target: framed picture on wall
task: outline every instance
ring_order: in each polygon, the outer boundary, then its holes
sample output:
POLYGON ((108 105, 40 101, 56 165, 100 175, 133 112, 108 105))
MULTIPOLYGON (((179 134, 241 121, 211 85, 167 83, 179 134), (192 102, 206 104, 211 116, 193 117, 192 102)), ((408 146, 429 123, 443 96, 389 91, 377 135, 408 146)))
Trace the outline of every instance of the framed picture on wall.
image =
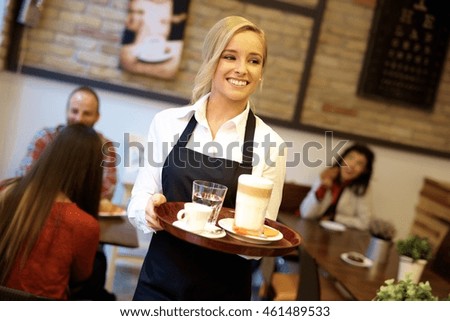
POLYGON ((399 103, 404 103, 428 110, 433 108, 435 99, 446 57, 450 31, 448 3, 442 1, 420 0, 399 0, 393 1, 379 0, 375 9, 370 38, 358 89, 358 93, 362 96, 388 100, 399 103))
POLYGON ((122 37, 122 46, 120 54, 120 68, 129 72, 146 75, 169 80, 174 78, 178 70, 181 58, 183 46, 183 38, 185 26, 188 14, 188 9, 190 0, 129 0, 129 4, 125 27, 122 37))

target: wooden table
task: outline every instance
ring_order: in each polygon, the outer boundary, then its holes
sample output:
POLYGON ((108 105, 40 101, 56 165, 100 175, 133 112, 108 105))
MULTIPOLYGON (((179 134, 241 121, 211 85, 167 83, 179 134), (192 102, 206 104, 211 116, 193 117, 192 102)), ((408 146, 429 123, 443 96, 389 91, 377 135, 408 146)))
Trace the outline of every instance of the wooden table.
POLYGON ((139 247, 139 243, 136 229, 131 224, 126 216, 105 217, 99 216, 100 232, 100 242, 105 244, 109 244, 124 247, 135 248, 139 247))
MULTIPOLYGON (((365 231, 361 231, 354 229, 348 229, 343 232, 330 231, 323 228, 315 221, 301 219, 289 213, 284 213, 280 212, 278 216, 278 220, 297 231, 302 237, 303 241, 303 245, 308 253, 314 258, 319 266, 330 274, 331 278, 335 281, 337 286, 348 292, 352 299, 359 300, 372 300, 375 296, 378 289, 387 279, 396 278, 398 262, 398 256, 393 245, 387 262, 383 264, 375 264, 369 268, 356 267, 341 260, 340 255, 345 252, 354 251, 364 254, 370 241, 370 234, 365 231)), ((450 283, 445 279, 427 267, 423 273, 421 279, 423 281, 429 281, 433 290, 433 294, 441 298, 447 297, 450 292, 450 283)))

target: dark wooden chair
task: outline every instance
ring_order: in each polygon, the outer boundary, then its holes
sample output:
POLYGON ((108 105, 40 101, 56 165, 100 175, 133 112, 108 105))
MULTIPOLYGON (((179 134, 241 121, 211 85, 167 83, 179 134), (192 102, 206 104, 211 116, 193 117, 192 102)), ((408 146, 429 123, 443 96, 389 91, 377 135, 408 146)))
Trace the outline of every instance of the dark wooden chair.
POLYGON ((41 301, 52 300, 49 298, 43 297, 19 290, 2 286, 0 286, 0 301, 41 301))
MULTIPOLYGON (((274 288, 273 285, 282 285, 283 288, 290 289, 288 290, 282 290, 283 293, 290 292, 289 299, 294 300, 294 296, 297 292, 297 284, 299 284, 299 274, 293 274, 279 273, 275 272, 276 266, 276 258, 270 257, 265 257, 261 260, 260 269, 263 279, 263 283, 260 288, 259 293, 259 297, 263 299, 276 300, 284 300, 284 294, 273 292, 280 288, 274 288), (292 275, 294 279, 289 279, 292 275)), ((283 190, 282 200, 279 211, 289 213, 293 215, 299 215, 299 208, 300 204, 310 190, 310 186, 298 184, 290 182, 285 182, 283 190)), ((295 249, 294 251, 282 257, 285 260, 293 262, 299 262, 301 255, 299 249, 295 249)))
POLYGON ((305 301, 319 301, 321 298, 321 289, 318 268, 317 264, 313 257, 305 250, 303 246, 299 246, 299 273, 301 277, 298 282, 298 288, 296 300, 305 301))
POLYGON ((292 215, 298 214, 300 204, 306 196, 312 187, 308 185, 303 185, 290 182, 286 182, 283 189, 282 202, 281 201, 279 212, 286 212, 294 214, 292 215))
MULTIPOLYGON (((324 271, 319 267, 313 257, 300 245, 298 249, 282 257, 283 261, 294 262, 298 265, 298 269, 288 273, 276 271, 276 258, 270 257, 264 257, 261 261, 260 270, 264 280, 259 292, 259 298, 267 300, 294 301, 292 300, 313 301, 324 300, 326 301, 349 300, 338 288, 336 282, 324 271)), ((283 193, 282 202, 280 206, 280 212, 285 212, 294 215, 299 215, 299 206, 310 190, 310 186, 296 184, 294 183, 285 183, 283 193)))
POLYGON ((320 293, 321 289, 318 270, 318 267, 315 261, 303 247, 299 245, 298 252, 298 266, 299 268, 297 273, 291 273, 273 272, 271 275, 270 284, 266 285, 267 289, 265 293, 267 299, 277 301, 292 301, 296 300, 305 301, 319 301, 321 297, 320 293))
MULTIPOLYGON (((312 187, 308 185, 303 185, 295 183, 289 182, 285 182, 283 190, 282 199, 280 206, 279 212, 283 212, 288 213, 299 216, 300 215, 299 208, 301 203, 312 187)), ((296 249, 293 252, 284 256, 284 258, 293 261, 298 261, 298 253, 296 249)))

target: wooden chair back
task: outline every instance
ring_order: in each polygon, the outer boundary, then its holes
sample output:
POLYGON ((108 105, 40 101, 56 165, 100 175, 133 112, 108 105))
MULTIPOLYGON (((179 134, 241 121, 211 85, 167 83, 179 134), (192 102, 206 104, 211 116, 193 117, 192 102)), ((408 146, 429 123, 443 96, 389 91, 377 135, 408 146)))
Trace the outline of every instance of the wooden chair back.
POLYGON ((279 211, 284 212, 294 213, 299 210, 299 206, 310 190, 311 186, 298 184, 297 183, 285 182, 283 190, 282 200, 279 211))
POLYGON ((35 295, 30 293, 15 289, 6 287, 4 286, 0 286, 0 301, 36 301, 47 300, 51 300, 51 299, 40 296, 35 295))

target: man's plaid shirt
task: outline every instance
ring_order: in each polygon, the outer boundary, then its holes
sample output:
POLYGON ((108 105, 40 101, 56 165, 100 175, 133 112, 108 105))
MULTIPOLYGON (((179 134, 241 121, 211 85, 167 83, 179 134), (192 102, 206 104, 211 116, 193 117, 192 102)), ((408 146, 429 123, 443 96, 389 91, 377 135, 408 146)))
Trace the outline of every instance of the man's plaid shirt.
MULTIPOLYGON (((51 127, 45 128, 36 133, 31 142, 28 146, 26 155, 21 162, 19 168, 16 172, 16 176, 22 176, 30 169, 33 164, 40 156, 47 145, 54 140, 57 134, 61 131, 64 126, 62 125, 55 127, 51 127)), ((116 168, 115 164, 116 156, 115 148, 113 146, 112 142, 108 140, 102 135, 98 133, 103 143, 104 163, 109 164, 109 166, 103 166, 103 175, 102 198, 112 199, 117 181, 116 168)))

